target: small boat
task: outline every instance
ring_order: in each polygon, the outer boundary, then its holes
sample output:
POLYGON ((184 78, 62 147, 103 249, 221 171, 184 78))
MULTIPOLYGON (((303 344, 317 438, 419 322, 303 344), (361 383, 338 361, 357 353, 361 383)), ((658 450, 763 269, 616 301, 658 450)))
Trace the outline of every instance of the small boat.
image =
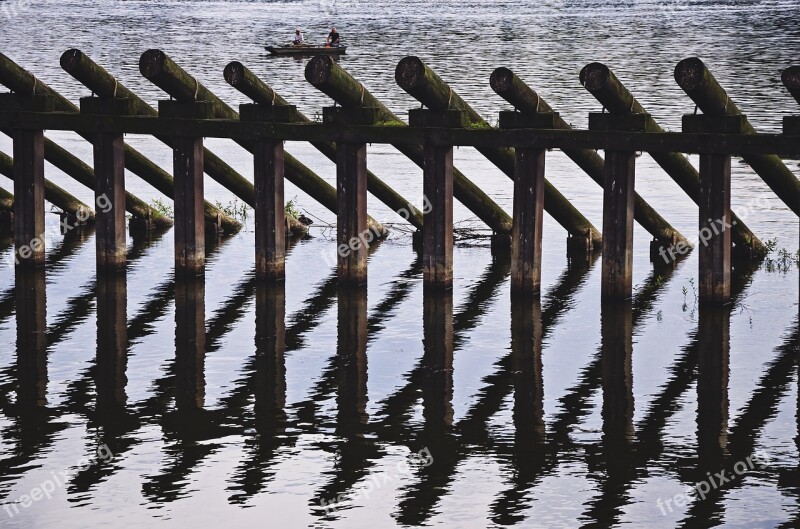
POLYGON ((341 55, 346 53, 347 46, 334 47, 305 45, 287 45, 283 46, 265 46, 265 48, 271 55, 280 56, 292 56, 315 55, 325 54, 328 55, 341 55))

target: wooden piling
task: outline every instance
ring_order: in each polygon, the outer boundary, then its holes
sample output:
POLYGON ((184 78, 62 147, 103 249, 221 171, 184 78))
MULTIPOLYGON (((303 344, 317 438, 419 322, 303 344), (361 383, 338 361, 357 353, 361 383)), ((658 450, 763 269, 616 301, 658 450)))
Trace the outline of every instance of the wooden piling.
POLYGON ((702 154, 700 159, 701 200, 699 211, 699 280, 698 295, 700 304, 724 304, 729 302, 731 293, 730 275, 731 265, 730 230, 723 227, 730 223, 731 216, 730 207, 731 179, 731 157, 726 155, 716 155, 702 154), (722 229, 718 223, 722 221, 722 229))
POLYGON ((512 297, 516 295, 539 295, 541 288, 541 274, 544 194, 545 150, 517 149, 515 155, 516 159, 515 168, 513 208, 514 222, 511 239, 511 287, 512 297))
MULTIPOLYGON (((441 110, 453 109, 464 111, 471 126, 490 127, 488 123, 473 109, 446 83, 417 57, 409 56, 401 60, 396 67, 395 76, 396 81, 404 90, 430 109, 441 110)), ((545 178, 545 210, 573 236, 585 236, 587 232, 591 234, 591 245, 598 248, 601 244, 601 233, 545 178)), ((494 149, 480 148, 476 149, 504 172, 510 178, 514 179, 514 149, 494 149)))
POLYGON ((453 148, 446 146, 424 145, 425 162, 423 174, 423 192, 430 205, 429 211, 424 214, 423 241, 423 282, 428 288, 439 289, 451 289, 453 280, 453 148))
POLYGON ((605 162, 605 183, 603 199, 603 225, 602 280, 601 294, 604 301, 623 300, 632 298, 633 229, 635 176, 635 167, 636 153, 632 151, 619 152, 607 151, 605 162))
MULTIPOLYGON (((563 130, 571 130, 572 126, 559 116, 541 96, 520 79, 508 68, 500 67, 493 72, 489 81, 493 90, 511 104, 521 115, 532 117, 543 114, 553 114, 553 128, 563 130)), ((648 203, 636 192, 634 199, 634 219, 663 245, 669 246, 679 241, 691 247, 691 243, 677 230, 673 227, 648 203)), ((563 149, 564 153, 601 187, 605 187, 603 158, 593 149, 563 149)))
POLYGON ((781 77, 784 85, 797 102, 800 103, 800 66, 793 66, 784 70, 781 77))
POLYGON ((276 281, 283 280, 285 276, 286 233, 285 224, 286 220, 284 204, 284 142, 260 140, 255 143, 254 150, 255 229, 256 274, 259 278, 276 281))
MULTIPOLYGON (((239 62, 235 61, 228 64, 224 71, 224 77, 229 84, 258 104, 279 107, 289 107, 289 103, 269 86, 239 62)), ((392 209, 416 228, 422 229, 422 214, 415 206, 368 169, 367 174, 367 190, 382 202, 392 209)), ((337 157, 335 144, 330 142, 315 142, 311 144, 332 161, 336 162, 337 157)), ((300 123, 309 123, 312 121, 300 112, 294 112, 291 122, 300 123)))
MULTIPOLYGON (((591 63, 582 69, 580 76, 581 84, 612 114, 648 113, 608 67, 600 63, 591 63)), ((700 190, 699 173, 683 153, 654 153, 649 154, 697 205, 700 201, 700 190)), ((739 218, 733 229, 733 239, 742 255, 763 250, 763 244, 739 218)), ((651 116, 647 124, 648 131, 659 132, 664 131, 651 116)))
MULTIPOLYGON (((95 202, 98 206, 96 234, 96 260, 98 272, 125 270, 127 261, 126 256, 127 251, 125 221, 125 189, 124 140, 122 134, 113 134, 97 133, 94 138, 93 144, 94 160, 94 171, 96 179, 95 194, 95 202)), ((113 114, 112 105, 97 105, 103 101, 92 98, 81 100, 82 107, 91 101, 96 106, 106 106, 103 114, 113 114)))
MULTIPOLYGON (((196 79, 186 72, 161 50, 147 50, 141 57, 139 64, 141 74, 178 101, 205 101, 210 103, 214 111, 214 117, 222 119, 237 119, 239 114, 196 79)), ((337 212, 336 189, 288 153, 284 153, 285 177, 333 213, 337 212)), ((254 193, 252 186, 246 181, 238 183, 240 187, 226 186, 240 196, 254 193)), ((389 233, 382 225, 370 217, 370 228, 379 237, 384 237, 389 233)), ((238 142, 246 149, 253 153, 254 147, 252 142, 238 142)))
MULTIPOLYGON (((698 58, 689 58, 679 62, 675 69, 674 76, 678 84, 706 115, 714 117, 743 114, 716 80, 703 62, 698 58)), ((746 155, 741 156, 773 191, 796 215, 800 216, 800 181, 777 155, 746 155)), ((755 130, 746 118, 742 134, 756 134, 755 130)))
POLYGON ((339 281, 346 284, 362 284, 367 282, 367 253, 373 237, 367 226, 367 183, 366 144, 339 143, 337 147, 337 198, 338 202, 337 227, 337 271, 339 281))
MULTIPOLYGON (((319 56, 308 62, 305 72, 306 80, 344 108, 375 108, 373 124, 390 123, 394 126, 407 126, 365 87, 329 57, 319 56)), ((455 167, 453 171, 454 186, 453 191, 454 197, 498 234, 511 234, 512 218, 475 184, 455 167)), ((395 144, 393 146, 421 168, 424 167, 425 156, 422 145, 395 144)))
POLYGON ((14 217, 15 263, 23 267, 39 267, 44 265, 45 252, 44 229, 44 136, 42 130, 26 130, 21 129, 13 131, 14 175, 14 217))
MULTIPOLYGON (((205 226, 203 205, 204 201, 203 162, 203 138, 191 137, 175 137, 173 141, 174 192, 175 216, 175 267, 176 275, 203 275, 205 262, 205 226)), ((170 115, 192 115, 197 108, 195 104, 169 101, 161 101, 160 114, 164 114, 167 109, 170 115)))

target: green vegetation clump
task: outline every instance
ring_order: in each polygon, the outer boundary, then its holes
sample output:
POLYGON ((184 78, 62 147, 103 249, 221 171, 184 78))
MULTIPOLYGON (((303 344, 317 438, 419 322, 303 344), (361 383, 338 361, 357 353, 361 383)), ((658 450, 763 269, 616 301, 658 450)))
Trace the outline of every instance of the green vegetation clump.
POLYGON ((150 203, 150 207, 156 217, 161 217, 174 218, 174 210, 173 206, 165 202, 160 199, 153 199, 150 203))
POLYGON ((298 220, 301 215, 301 213, 297 206, 296 197, 287 202, 285 206, 285 215, 294 219, 298 220))
POLYGON ((246 203, 238 201, 240 199, 236 199, 231 201, 226 205, 219 201, 216 201, 217 208, 230 217, 241 222, 245 222, 249 219, 251 208, 246 203))
POLYGON ((375 126, 384 127, 400 127, 405 126, 407 125, 403 122, 399 120, 389 120, 385 121, 380 121, 375 123, 375 126))
POLYGON ((482 121, 478 121, 480 122, 474 122, 469 124, 467 128, 475 130, 489 130, 493 128, 488 122, 482 121))

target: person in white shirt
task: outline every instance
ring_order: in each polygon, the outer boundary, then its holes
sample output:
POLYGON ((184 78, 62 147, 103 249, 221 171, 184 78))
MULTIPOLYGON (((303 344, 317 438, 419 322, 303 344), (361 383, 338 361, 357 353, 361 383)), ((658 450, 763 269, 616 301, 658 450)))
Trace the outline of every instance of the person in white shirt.
POLYGON ((304 38, 299 28, 297 28, 294 36, 293 43, 295 45, 299 45, 304 44, 304 38))

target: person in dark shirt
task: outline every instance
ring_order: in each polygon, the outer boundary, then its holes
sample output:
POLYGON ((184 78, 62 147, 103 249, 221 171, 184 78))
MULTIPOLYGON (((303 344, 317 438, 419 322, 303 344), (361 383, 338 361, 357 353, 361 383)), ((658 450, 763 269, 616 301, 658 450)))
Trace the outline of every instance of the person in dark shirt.
POLYGON ((331 47, 340 47, 340 36, 335 27, 333 27, 327 38, 327 45, 331 47))

